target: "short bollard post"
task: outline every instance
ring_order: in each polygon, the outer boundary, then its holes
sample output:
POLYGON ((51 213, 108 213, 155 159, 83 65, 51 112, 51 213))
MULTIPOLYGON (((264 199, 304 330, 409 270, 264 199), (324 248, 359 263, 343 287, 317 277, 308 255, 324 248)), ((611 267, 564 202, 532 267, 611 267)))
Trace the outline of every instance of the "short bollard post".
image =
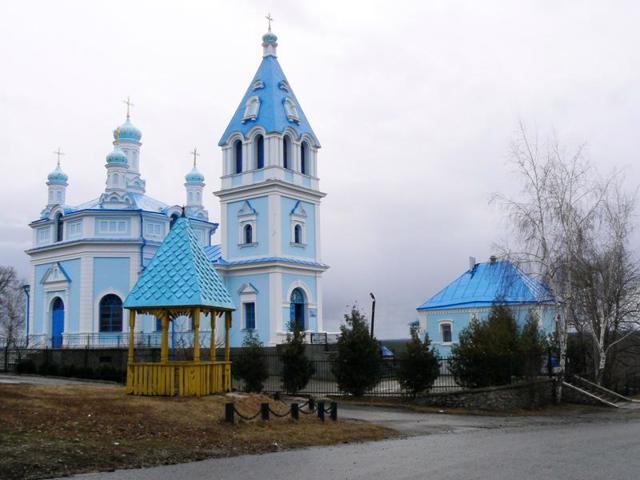
POLYGON ((267 403, 261 403, 261 419, 266 421, 269 420, 269 404, 267 403))
POLYGON ((294 403, 291 404, 291 413, 292 419, 297 420, 299 419, 299 404, 294 402, 294 403))
POLYGON ((308 407, 310 411, 313 411, 315 408, 315 401, 311 396, 308 401, 308 407))
POLYGON ((227 423, 234 424, 234 404, 232 403, 226 403, 225 406, 225 420, 227 423))
POLYGON ((317 404, 317 410, 318 418, 323 421, 324 421, 325 417, 324 404, 326 402, 322 401, 318 401, 317 404))
POLYGON ((338 411, 338 407, 337 402, 334 401, 330 403, 330 416, 331 420, 336 421, 337 419, 338 411))

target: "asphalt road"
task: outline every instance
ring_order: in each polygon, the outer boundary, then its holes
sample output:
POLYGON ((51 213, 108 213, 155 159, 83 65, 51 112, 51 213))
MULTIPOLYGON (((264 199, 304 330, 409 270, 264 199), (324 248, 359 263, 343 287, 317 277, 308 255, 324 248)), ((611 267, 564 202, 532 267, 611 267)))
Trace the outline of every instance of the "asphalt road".
POLYGON ((260 455, 208 460, 188 464, 78 476, 72 478, 88 480, 152 480, 295 479, 316 480, 339 479, 427 479, 447 480, 500 479, 633 480, 640 478, 640 417, 623 415, 615 417, 608 416, 586 422, 570 423, 565 422, 529 425, 498 425, 492 422, 483 427, 482 422, 436 433, 380 442, 305 449, 260 455))

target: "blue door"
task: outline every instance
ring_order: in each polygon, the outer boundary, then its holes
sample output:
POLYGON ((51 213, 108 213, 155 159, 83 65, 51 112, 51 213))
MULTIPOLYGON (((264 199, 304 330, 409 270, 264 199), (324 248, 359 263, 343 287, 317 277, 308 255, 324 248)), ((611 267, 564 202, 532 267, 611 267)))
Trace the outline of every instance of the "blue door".
POLYGON ((290 328, 293 329, 294 325, 298 327, 301 331, 305 331, 305 299, 304 294, 300 288, 297 288, 292 291, 290 306, 290 328))
POLYGON ((64 304, 62 300, 58 297, 53 301, 52 312, 52 348, 62 348, 62 336, 64 329, 64 304))

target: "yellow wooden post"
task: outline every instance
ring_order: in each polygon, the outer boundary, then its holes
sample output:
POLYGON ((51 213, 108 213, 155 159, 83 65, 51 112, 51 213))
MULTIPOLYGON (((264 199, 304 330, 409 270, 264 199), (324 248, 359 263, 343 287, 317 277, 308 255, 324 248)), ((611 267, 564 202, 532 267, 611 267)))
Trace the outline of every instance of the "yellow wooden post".
POLYGON ((134 373, 133 369, 134 357, 134 342, 135 320, 136 311, 130 309, 129 314, 129 343, 128 347, 127 370, 127 393, 131 393, 133 390, 133 377, 134 373))
POLYGON ((168 363, 168 357, 169 349, 168 342, 168 338, 169 318, 167 311, 161 313, 162 330, 161 349, 161 363, 168 363))
POLYGON ((194 339, 193 359, 195 363, 200 363, 200 346, 199 339, 200 317, 200 307, 198 307, 193 310, 192 316, 193 315, 194 339))
POLYGON ((211 310, 210 313, 211 330, 210 347, 210 361, 214 363, 216 357, 215 350, 216 347, 215 342, 215 335, 216 319, 217 313, 215 310, 211 310))
POLYGON ((230 331, 232 323, 232 313, 228 310, 225 314, 225 361, 228 362, 230 361, 230 331))

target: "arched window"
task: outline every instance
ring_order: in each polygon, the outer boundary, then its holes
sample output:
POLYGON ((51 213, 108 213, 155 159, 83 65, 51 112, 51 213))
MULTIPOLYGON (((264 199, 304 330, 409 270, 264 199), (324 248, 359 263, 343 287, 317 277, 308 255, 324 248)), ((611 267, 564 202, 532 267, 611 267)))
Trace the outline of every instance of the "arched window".
POLYGON ((245 244, 249 244, 253 243, 253 230, 252 225, 249 224, 244 226, 244 242, 245 244))
POLYGON ((291 142, 288 136, 286 134, 283 138, 283 167, 286 169, 290 169, 289 165, 290 149, 291 142))
POLYGON ((301 173, 306 175, 307 173, 307 163, 308 151, 308 147, 307 143, 303 141, 301 145, 301 173))
POLYGON ((236 140, 234 144, 234 151, 235 169, 235 173, 237 174, 242 172, 242 167, 243 169, 242 162, 242 143, 240 140, 236 140))
POLYGON ((107 294, 100 300, 99 309, 99 328, 100 332, 121 332, 123 325, 123 311, 121 299, 117 295, 111 294, 107 294))
POLYGON ((177 220, 178 220, 179 216, 177 213, 173 213, 170 217, 170 230, 174 225, 177 220))
POLYGON ((56 242, 59 242, 63 241, 63 222, 62 215, 61 213, 57 213, 55 217, 56 238, 56 242))
POLYGON ((295 325, 301 330, 305 330, 305 299, 304 292, 299 288, 295 288, 291 294, 290 305, 290 327, 293 329, 295 325))
POLYGON ((261 135, 257 135, 255 139, 255 145, 256 167, 258 170, 264 168, 264 137, 261 135))
POLYGON ((303 243, 302 242, 302 229, 301 225, 297 224, 294 228, 294 243, 299 244, 303 243))

